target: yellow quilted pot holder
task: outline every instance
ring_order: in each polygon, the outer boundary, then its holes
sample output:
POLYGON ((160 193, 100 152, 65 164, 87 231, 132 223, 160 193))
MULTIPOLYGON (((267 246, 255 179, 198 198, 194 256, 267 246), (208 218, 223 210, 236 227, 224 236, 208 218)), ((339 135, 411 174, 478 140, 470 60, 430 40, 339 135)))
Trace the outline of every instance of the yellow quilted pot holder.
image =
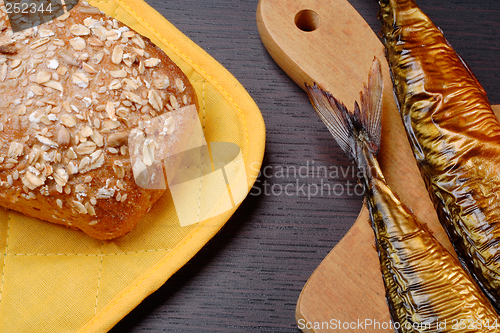
MULTIPOLYGON (((244 163, 246 180, 219 186, 208 178, 200 189, 201 197, 214 197, 213 192, 233 194, 229 207, 226 197, 215 204, 217 215, 201 222, 182 226, 169 190, 132 232, 116 240, 104 242, 89 238, 84 233, 33 219, 11 211, 0 210, 0 314, 0 332, 104 332, 109 330, 147 296, 156 290, 173 274, 197 253, 204 244, 214 236, 231 216, 256 179, 263 157, 265 141, 265 128, 259 109, 245 90, 230 73, 144 2, 137 0, 97 0, 90 3, 149 38, 167 53, 189 77, 197 92, 200 106, 200 118, 207 142, 220 142, 231 143, 240 148, 239 159, 244 163)), ((237 168, 226 167, 226 175, 239 172, 237 168)))

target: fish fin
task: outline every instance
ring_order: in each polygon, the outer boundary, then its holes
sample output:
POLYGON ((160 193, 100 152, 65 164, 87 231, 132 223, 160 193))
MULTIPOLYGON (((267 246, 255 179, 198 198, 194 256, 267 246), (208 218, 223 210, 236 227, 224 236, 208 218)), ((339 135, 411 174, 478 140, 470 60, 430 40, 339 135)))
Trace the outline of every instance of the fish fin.
POLYGON ((380 61, 375 57, 372 64, 368 78, 368 86, 364 85, 364 91, 360 93, 361 109, 361 113, 360 117, 363 127, 367 132, 370 137, 371 144, 376 155, 380 147, 381 137, 381 130, 383 95, 383 90, 384 86, 380 61))
POLYGON ((354 136, 354 127, 352 120, 351 114, 347 109, 344 104, 340 102, 328 92, 319 87, 315 83, 313 87, 306 85, 307 91, 311 102, 319 116, 341 148, 350 158, 356 159, 355 156, 356 151, 355 146, 356 144, 354 136))
POLYGON ((381 119, 382 101, 383 83, 381 71, 381 66, 379 60, 375 58, 371 68, 368 80, 368 86, 364 86, 364 90, 360 93, 361 101, 361 108, 356 101, 353 113, 349 111, 344 104, 337 100, 334 96, 317 85, 311 86, 305 85, 311 102, 320 117, 343 151, 358 164, 358 159, 356 155, 357 151, 356 147, 360 141, 366 142, 375 155, 377 154, 380 146, 381 130, 381 119))

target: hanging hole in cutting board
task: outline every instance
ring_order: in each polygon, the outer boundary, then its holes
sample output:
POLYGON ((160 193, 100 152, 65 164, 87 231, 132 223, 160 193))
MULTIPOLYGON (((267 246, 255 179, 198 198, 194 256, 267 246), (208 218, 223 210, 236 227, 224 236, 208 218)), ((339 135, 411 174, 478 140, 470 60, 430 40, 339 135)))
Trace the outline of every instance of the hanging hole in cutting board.
POLYGON ((312 10, 306 9, 307 10, 302 10, 297 13, 295 17, 295 23, 298 28, 303 31, 307 32, 311 32, 315 30, 319 27, 320 22, 320 18, 318 14, 312 10))

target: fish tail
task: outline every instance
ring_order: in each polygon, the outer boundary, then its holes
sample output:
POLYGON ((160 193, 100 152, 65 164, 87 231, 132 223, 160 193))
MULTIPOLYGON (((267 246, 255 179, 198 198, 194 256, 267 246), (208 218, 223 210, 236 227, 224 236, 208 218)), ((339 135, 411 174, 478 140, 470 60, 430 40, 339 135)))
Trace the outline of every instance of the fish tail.
POLYGON ((381 135, 381 123, 383 84, 380 61, 375 57, 368 78, 368 83, 360 94, 360 100, 361 108, 356 101, 353 112, 349 111, 344 104, 339 101, 328 92, 315 84, 311 86, 306 85, 307 91, 312 104, 320 117, 341 148, 358 166, 363 165, 359 147, 362 146, 367 146, 374 155, 377 155, 380 147, 381 135))

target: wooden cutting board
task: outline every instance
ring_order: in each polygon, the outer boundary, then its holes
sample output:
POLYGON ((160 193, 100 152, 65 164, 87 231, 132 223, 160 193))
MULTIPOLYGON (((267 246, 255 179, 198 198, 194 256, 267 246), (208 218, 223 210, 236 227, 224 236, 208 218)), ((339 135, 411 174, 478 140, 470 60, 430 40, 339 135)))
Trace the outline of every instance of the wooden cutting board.
MULTIPOLYGON (((311 84, 315 82, 323 86, 347 106, 352 109, 367 78, 372 61, 375 56, 381 60, 383 66, 384 84, 383 134, 379 162, 389 185, 406 205, 410 207, 421 221, 427 223, 436 237, 455 255, 444 231, 440 225, 416 165, 394 100, 388 66, 385 60, 383 46, 377 36, 347 0, 298 0, 290 1, 260 0, 257 12, 257 24, 261 38, 269 53, 281 68, 303 89, 305 83, 311 84)), ((372 230, 369 224, 367 209, 364 205, 353 226, 314 272, 303 289, 296 308, 296 318, 298 326, 303 332, 329 332, 343 329, 347 332, 395 332, 389 325, 390 319, 372 230)), ((495 111, 500 115, 500 107, 494 106, 495 111)), ((311 117, 316 116, 311 106, 311 117)))

